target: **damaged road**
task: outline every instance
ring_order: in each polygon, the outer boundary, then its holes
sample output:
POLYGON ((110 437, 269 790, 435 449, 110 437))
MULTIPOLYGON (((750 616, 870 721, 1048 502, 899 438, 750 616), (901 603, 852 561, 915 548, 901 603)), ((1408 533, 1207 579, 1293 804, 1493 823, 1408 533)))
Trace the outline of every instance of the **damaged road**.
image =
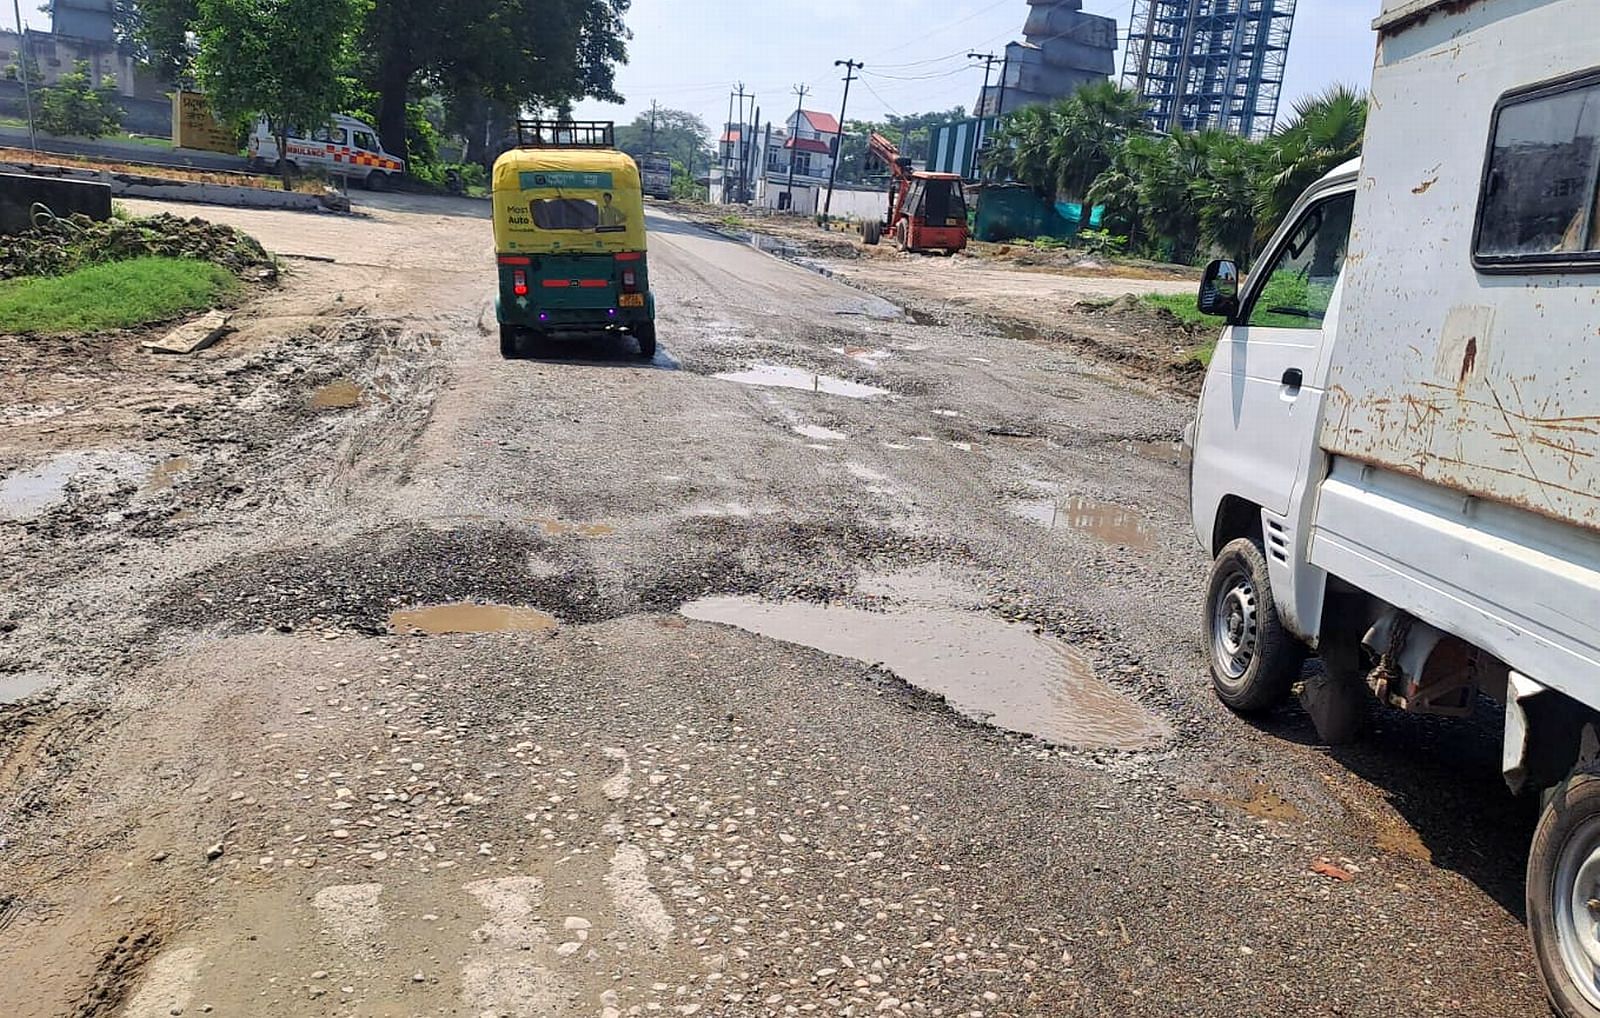
POLYGON ((0 424, 0 888, 0 1001, 12 1015, 767 1015, 1543 1014, 1518 910, 1529 817, 1500 787, 1493 726, 1386 717, 1367 744, 1329 752, 1293 711, 1251 728, 1212 702, 1194 638, 1204 563, 1189 534, 1177 439, 1192 405, 1069 346, 1005 334, 957 296, 903 307, 905 286, 843 285, 662 213, 650 222, 662 350, 646 365, 626 338, 555 346, 510 363, 495 352, 487 207, 466 201, 376 196, 358 218, 247 211, 214 212, 288 258, 284 285, 234 315, 238 331, 190 359, 138 354, 136 336, 64 341, 5 339, 0 424))

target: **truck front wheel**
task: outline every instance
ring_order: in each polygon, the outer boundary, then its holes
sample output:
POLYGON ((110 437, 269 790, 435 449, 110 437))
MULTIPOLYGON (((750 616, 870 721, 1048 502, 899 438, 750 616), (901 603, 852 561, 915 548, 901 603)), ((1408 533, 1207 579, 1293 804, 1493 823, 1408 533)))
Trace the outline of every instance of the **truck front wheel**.
POLYGON ((1241 538, 1225 546, 1212 565, 1204 620, 1207 656, 1216 695, 1230 709, 1239 714, 1257 714, 1271 710, 1287 699, 1306 656, 1305 646, 1284 629, 1273 598, 1267 566, 1261 548, 1253 539, 1241 538))
POLYGON ((1600 775, 1578 772, 1557 787, 1541 813, 1529 857, 1526 888, 1528 926, 1545 987, 1555 1010, 1565 1018, 1597 1018, 1600 1014, 1600 775))

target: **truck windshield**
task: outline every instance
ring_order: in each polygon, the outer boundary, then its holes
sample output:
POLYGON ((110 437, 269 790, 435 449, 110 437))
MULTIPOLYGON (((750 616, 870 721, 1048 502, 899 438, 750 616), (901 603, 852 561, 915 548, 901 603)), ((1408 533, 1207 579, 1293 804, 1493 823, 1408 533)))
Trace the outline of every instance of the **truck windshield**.
POLYGON ((1255 297, 1247 321, 1253 327, 1304 329, 1320 329, 1345 259, 1353 216, 1354 193, 1346 193, 1328 199, 1306 210, 1294 231, 1269 265, 1264 267, 1265 281, 1255 297))

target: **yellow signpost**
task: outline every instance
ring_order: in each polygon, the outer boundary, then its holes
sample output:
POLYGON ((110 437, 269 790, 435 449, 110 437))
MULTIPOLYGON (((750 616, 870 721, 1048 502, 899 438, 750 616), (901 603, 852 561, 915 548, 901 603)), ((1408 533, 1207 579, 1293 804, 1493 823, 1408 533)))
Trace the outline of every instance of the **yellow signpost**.
POLYGON ((240 147, 237 133, 221 124, 211 112, 205 96, 198 92, 180 91, 173 96, 173 145, 177 147, 236 154, 240 147))

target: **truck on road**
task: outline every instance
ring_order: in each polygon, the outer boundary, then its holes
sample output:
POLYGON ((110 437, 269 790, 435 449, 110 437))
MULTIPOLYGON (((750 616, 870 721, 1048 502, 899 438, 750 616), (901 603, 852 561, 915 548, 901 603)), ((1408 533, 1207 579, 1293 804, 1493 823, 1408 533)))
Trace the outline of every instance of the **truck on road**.
POLYGON ((662 200, 670 200, 673 196, 673 169, 671 160, 668 156, 657 154, 649 154, 641 157, 638 163, 645 195, 662 200))
POLYGON ((1503 704, 1503 772, 1511 788, 1543 797, 1527 866, 1527 922, 1545 986, 1556 1011, 1568 1018, 1600 1017, 1600 46, 1583 30, 1594 0, 1384 0, 1363 158, 1334 170, 1302 196, 1246 278, 1228 261, 1207 267, 1200 306, 1227 319, 1188 438, 1192 448, 1192 515, 1197 536, 1213 559, 1202 623, 1213 686, 1224 703, 1240 713, 1265 712, 1297 690, 1325 740, 1354 738, 1372 700, 1402 711, 1457 716, 1503 704), (1310 652, 1322 666, 1301 672, 1310 652))

